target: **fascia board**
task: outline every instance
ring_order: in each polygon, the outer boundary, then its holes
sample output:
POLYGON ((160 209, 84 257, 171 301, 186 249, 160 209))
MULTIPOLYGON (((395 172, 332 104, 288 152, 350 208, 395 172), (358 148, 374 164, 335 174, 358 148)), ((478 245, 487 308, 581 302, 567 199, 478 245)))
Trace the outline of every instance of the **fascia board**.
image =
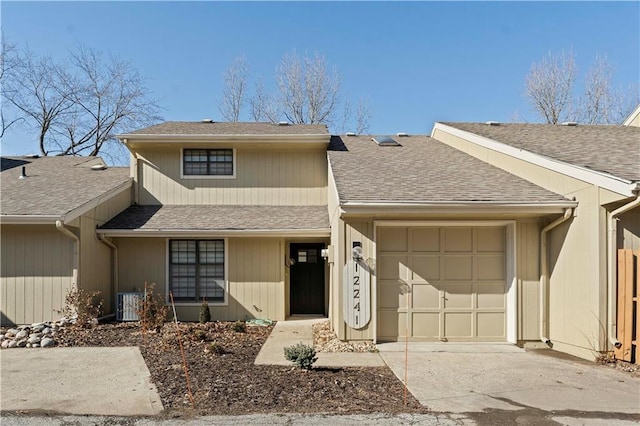
POLYGON ((633 196, 632 187, 632 181, 612 175, 571 164, 566 162, 518 148, 509 145, 474 133, 462 130, 440 123, 435 123, 431 136, 433 137, 437 129, 461 138, 480 146, 533 164, 582 181, 598 186, 628 197, 633 196))
POLYGON ((330 135, 326 134, 241 134, 219 135, 196 134, 192 135, 172 134, 123 134, 116 137, 125 144, 139 143, 168 142, 200 142, 204 143, 219 142, 249 143, 262 142, 276 142, 290 144, 294 144, 302 142, 314 142, 328 145, 330 141, 330 135))
POLYGON ((330 228, 323 229, 301 230, 279 229, 257 230, 170 230, 162 229, 128 230, 98 229, 95 231, 99 234, 103 234, 109 237, 122 237, 169 238, 174 237, 187 238, 238 237, 236 238, 255 237, 271 237, 275 236, 296 237, 308 238, 321 237, 330 237, 330 228))
POLYGON ((550 214, 561 213, 567 208, 576 208, 579 203, 572 201, 565 202, 543 203, 522 203, 518 204, 496 203, 411 203, 382 203, 350 202, 341 204, 343 215, 356 214, 383 214, 387 213, 400 214, 432 213, 453 214, 468 214, 473 213, 482 214, 486 213, 499 214, 521 214, 525 213, 544 214, 550 214))
POLYGON ((23 224, 40 225, 44 224, 49 225, 55 225, 56 221, 62 218, 59 216, 47 215, 0 215, 0 224, 5 225, 16 224, 23 224))

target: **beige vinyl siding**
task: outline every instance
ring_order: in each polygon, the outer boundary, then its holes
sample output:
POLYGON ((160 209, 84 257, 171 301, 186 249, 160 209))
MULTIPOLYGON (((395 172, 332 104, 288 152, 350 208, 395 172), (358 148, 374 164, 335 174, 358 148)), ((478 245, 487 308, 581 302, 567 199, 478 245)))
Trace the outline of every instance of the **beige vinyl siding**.
MULTIPOLYGON (((601 189, 591 184, 542 167, 480 146, 437 129, 433 137, 445 143, 470 154, 484 161, 550 190, 576 200, 578 205, 573 218, 562 226, 550 231, 550 260, 549 303, 550 337, 555 349, 592 360, 597 350, 606 350, 606 290, 607 286, 606 255, 606 211, 600 205, 615 201, 616 194, 601 189)), ((618 195, 618 199, 625 199, 618 195)))
POLYGON ((56 310, 63 308, 66 293, 72 287, 74 242, 62 234, 52 225, 3 225, 0 230, 1 234, 0 300, 1 322, 3 326, 10 323, 21 324, 53 320, 61 316, 56 310))
POLYGON ((181 179, 181 152, 178 147, 168 148, 143 148, 139 151, 138 181, 139 204, 145 205, 162 204, 177 205, 194 204, 253 205, 324 205, 327 201, 327 169, 326 150, 316 149, 285 150, 279 149, 236 148, 236 178, 203 178, 181 179))
POLYGON ((522 220, 517 222, 516 241, 516 265, 518 288, 518 341, 535 341, 540 339, 540 311, 539 307, 540 295, 539 266, 539 240, 540 230, 538 220, 522 220))
MULTIPOLYGON (((212 318, 218 320, 241 320, 255 318, 278 320, 285 320, 284 249, 284 240, 277 238, 234 238, 227 240, 228 303, 224 305, 210 303, 212 318)), ((117 238, 114 243, 118 246, 120 270, 119 292, 138 291, 144 289, 145 282, 156 284, 156 288, 163 293, 167 292, 167 238, 117 238)), ((200 303, 179 304, 176 308, 180 321, 198 321, 200 303)))
POLYGON ((342 287, 342 275, 345 249, 343 244, 344 240, 344 223, 340 217, 340 208, 338 195, 330 164, 329 163, 328 180, 328 208, 331 231, 330 244, 334 255, 329 259, 330 277, 330 289, 329 316, 332 328, 339 338, 344 339, 345 334, 345 330, 342 312, 343 308, 342 287))
POLYGON ((640 207, 637 207, 619 216, 618 227, 618 238, 619 240, 618 247, 633 250, 640 250, 640 207))

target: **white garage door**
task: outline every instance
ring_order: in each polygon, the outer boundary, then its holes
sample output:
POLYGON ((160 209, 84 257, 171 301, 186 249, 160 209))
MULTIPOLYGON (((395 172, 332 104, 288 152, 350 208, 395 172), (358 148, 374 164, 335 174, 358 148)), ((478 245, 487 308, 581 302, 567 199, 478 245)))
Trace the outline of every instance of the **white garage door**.
POLYGON ((378 341, 391 341, 403 339, 407 332, 411 340, 486 341, 506 341, 506 268, 505 253, 506 227, 483 227, 377 227, 377 232, 378 341))

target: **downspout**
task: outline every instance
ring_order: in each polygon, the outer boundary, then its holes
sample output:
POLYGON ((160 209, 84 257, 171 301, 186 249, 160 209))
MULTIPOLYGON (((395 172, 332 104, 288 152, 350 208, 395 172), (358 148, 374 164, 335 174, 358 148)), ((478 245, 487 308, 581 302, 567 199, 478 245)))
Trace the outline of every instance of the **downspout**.
POLYGON ((113 261, 112 267, 111 292, 114 312, 117 304, 117 297, 116 292, 118 288, 118 247, 114 243, 107 239, 107 237, 103 234, 98 234, 100 241, 109 247, 110 247, 113 261))
POLYGON ((607 267, 608 265, 608 323, 609 327, 608 332, 608 341, 616 348, 620 348, 621 344, 617 339, 617 318, 616 320, 617 311, 616 300, 617 302, 616 289, 617 274, 616 267, 617 231, 617 216, 626 212, 640 205, 640 197, 618 208, 610 213, 608 223, 608 234, 609 238, 607 267))
POLYGON ((63 220, 57 220, 55 224, 57 230, 66 236, 74 241, 74 253, 73 266, 72 287, 77 290, 78 288, 79 262, 79 249, 80 241, 79 237, 66 227, 63 220))
POLYGON ((547 238, 547 233, 572 217, 573 208, 566 208, 563 216, 550 223, 542 229, 540 236, 540 263, 541 267, 540 284, 540 328, 539 332, 540 336, 540 340, 546 344, 550 344, 550 340, 547 336, 548 324, 547 310, 548 278, 548 258, 547 253, 548 249, 547 238))

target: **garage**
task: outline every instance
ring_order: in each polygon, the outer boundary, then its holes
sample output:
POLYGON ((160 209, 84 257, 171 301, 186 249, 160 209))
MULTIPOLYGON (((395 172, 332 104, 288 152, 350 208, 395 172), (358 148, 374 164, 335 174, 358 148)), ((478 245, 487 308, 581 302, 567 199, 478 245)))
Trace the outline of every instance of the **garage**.
POLYGON ((408 336, 411 341, 463 341, 502 342, 507 341, 507 305, 509 289, 507 284, 512 273, 508 263, 508 242, 509 226, 504 224, 497 225, 489 223, 461 226, 457 224, 449 226, 393 226, 383 223, 376 225, 377 274, 377 341, 396 341, 408 336))

